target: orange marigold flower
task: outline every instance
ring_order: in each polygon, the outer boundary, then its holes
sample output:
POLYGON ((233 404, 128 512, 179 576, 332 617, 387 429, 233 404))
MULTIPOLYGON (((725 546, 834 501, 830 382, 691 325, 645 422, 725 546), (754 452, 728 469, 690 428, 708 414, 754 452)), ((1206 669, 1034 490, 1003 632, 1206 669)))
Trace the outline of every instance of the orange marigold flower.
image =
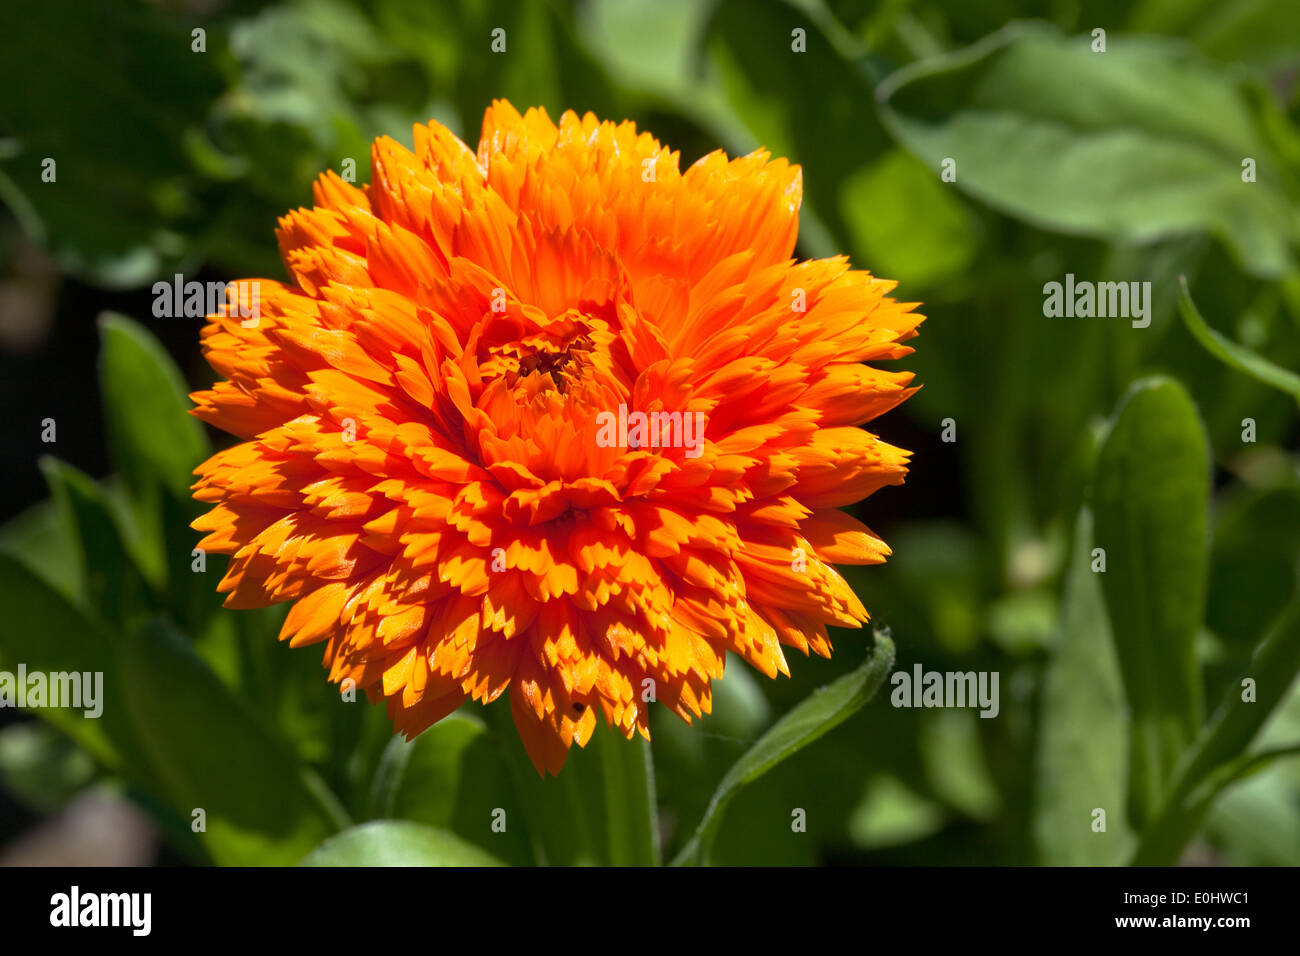
POLYGON ((283 216, 277 235, 291 284, 254 279, 258 309, 228 303, 202 330, 205 355, 224 381, 193 395, 197 416, 243 440, 196 468, 195 498, 214 505, 193 527, 208 533, 201 547, 233 556, 220 588, 234 609, 294 601, 280 636, 294 647, 323 641, 330 680, 350 679, 386 705, 396 730, 413 737, 472 698, 487 703, 509 690, 514 722, 538 771, 558 773, 572 744, 586 745, 599 715, 627 736, 648 734, 649 700, 664 704, 688 721, 711 710, 711 687, 731 651, 770 677, 788 672, 782 645, 829 656, 828 625, 859 627, 868 614, 833 565, 878 563, 890 552, 868 528, 838 509, 904 477, 908 455, 858 427, 910 396, 910 375, 860 364, 904 355, 922 317, 887 296, 895 284, 849 268, 846 258, 794 262, 801 170, 762 151, 731 161, 719 150, 680 171, 679 156, 633 126, 565 112, 560 121, 498 101, 487 111, 476 154, 438 123, 414 127, 414 153, 386 137, 373 143, 371 185, 358 188, 327 172, 314 186, 315 207, 283 216))

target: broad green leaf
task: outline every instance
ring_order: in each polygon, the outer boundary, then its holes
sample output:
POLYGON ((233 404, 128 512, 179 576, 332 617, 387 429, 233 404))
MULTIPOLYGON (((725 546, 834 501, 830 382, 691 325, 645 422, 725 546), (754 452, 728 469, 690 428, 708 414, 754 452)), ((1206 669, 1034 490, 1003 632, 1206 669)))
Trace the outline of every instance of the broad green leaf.
POLYGON ((693 60, 700 37, 711 10, 709 5, 693 0, 591 0, 576 25, 584 45, 603 61, 613 75, 624 84, 653 92, 673 102, 679 108, 689 112, 699 108, 701 99, 712 99, 717 91, 698 81, 693 60))
POLYGON ((941 181, 936 170, 929 169, 903 150, 895 148, 846 177, 841 196, 842 214, 862 263, 876 273, 903 283, 911 295, 916 288, 930 286, 956 277, 968 269, 979 251, 980 239, 976 223, 957 192, 941 181))
POLYGON ((1186 278, 1181 277, 1182 293, 1180 304, 1180 312, 1190 332, 1203 347, 1222 362, 1264 384, 1290 394, 1300 405, 1300 375, 1278 366, 1247 348, 1229 339, 1209 326, 1199 312, 1191 298, 1186 278))
POLYGON ((702 819, 688 842, 673 861, 674 865, 708 861, 711 843, 727 805, 743 787, 822 736, 856 712, 872 698, 892 668, 895 654, 893 641, 885 631, 876 631, 874 647, 864 663, 855 670, 814 693, 777 721, 730 769, 719 785, 702 819))
MULTIPOLYGON (((183 379, 162 345, 142 326, 125 316, 106 314, 99 319, 101 334, 100 374, 110 455, 130 498, 140 545, 136 552, 150 580, 161 581, 178 576, 178 567, 186 569, 192 545, 181 552, 181 543, 175 539, 175 514, 164 516, 164 499, 187 503, 193 470, 210 452, 210 446, 199 422, 188 413, 190 406, 183 379)), ((195 583, 187 578, 172 583, 189 587, 195 583)), ((176 603, 188 607, 189 601, 182 597, 176 603)))
POLYGON ((1036 762, 1034 832, 1038 861, 1045 865, 1118 865, 1127 853, 1132 835, 1127 823, 1125 805, 1128 752, 1128 726, 1125 697, 1099 577, 1092 570, 1093 514, 1085 507, 1076 522, 1074 553, 1066 577, 1059 633, 1044 678, 1036 762), (1106 831, 1093 831, 1095 809, 1106 811, 1106 831))
POLYGON ((1216 0, 1141 0, 1136 6, 1127 26, 1133 32, 1184 34, 1208 55, 1228 63, 1249 65, 1262 68, 1283 67, 1300 59, 1295 37, 1300 35, 1300 6, 1291 0, 1235 0, 1229 4, 1216 0))
POLYGON ((102 340, 101 373, 107 431, 114 462, 130 493, 140 499, 156 485, 188 499, 193 469, 211 450, 199 422, 188 413, 190 406, 184 380, 161 344, 140 324, 124 316, 107 313, 99 319, 102 340))
MULTIPOLYGON (((80 674, 84 685, 86 674, 99 692, 93 707, 36 707, 32 711, 64 732, 111 769, 123 765, 122 738, 129 730, 111 633, 103 626, 90 618, 9 555, 0 555, 0 606, 5 607, 5 623, 0 629, 0 669, 16 677, 20 666, 29 674, 80 674), (98 708, 103 710, 98 717, 86 716, 98 708)), ((83 703, 91 704, 83 687, 83 703)))
POLYGON ((888 78, 878 91, 885 125, 905 146, 936 171, 947 158, 955 161, 955 186, 1001 211, 1052 231, 1141 243, 1191 233, 1211 233, 1231 248, 1244 268, 1257 276, 1276 277, 1294 265, 1292 249, 1297 237, 1293 174, 1280 163, 1255 125, 1249 98, 1232 75, 1199 56, 1185 44, 1163 38, 1110 34, 1105 53, 1093 53, 1089 34, 1066 36, 1041 24, 1015 23, 969 48, 908 67, 888 78), (1256 182, 1243 182, 1243 157, 1255 160, 1256 182))
POLYGON ((72 466, 51 457, 44 457, 40 464, 54 499, 60 508, 66 525, 80 546, 80 580, 77 593, 83 607, 115 626, 125 626, 133 615, 148 613, 154 603, 148 586, 126 546, 116 520, 98 486, 89 476, 72 466))
POLYGON ((1210 463, 1205 433, 1194 405, 1182 386, 1166 378, 1149 378, 1136 383, 1121 402, 1098 458, 1094 479, 1095 547, 1104 550, 1105 570, 1100 576, 1131 716, 1130 813, 1135 825, 1143 826, 1161 805, 1177 762, 1200 728, 1203 707, 1201 683, 1193 645, 1205 611, 1210 463))
POLYGON ((505 762, 485 724, 472 714, 458 712, 440 721, 409 742, 398 734, 391 737, 373 779, 368 816, 398 819, 448 830, 508 863, 527 864, 533 861, 528 829, 505 762), (493 828, 493 815, 499 808, 505 815, 505 829, 493 828))
POLYGON ((57 504, 51 497, 26 509, 0 527, 0 552, 8 554, 30 569, 60 594, 75 601, 81 582, 81 568, 80 549, 57 504))
POLYGON ((215 861, 222 865, 285 865, 293 863, 337 828, 332 806, 287 746, 270 730, 253 717, 244 701, 234 696, 195 654, 183 636, 157 619, 132 634, 125 643, 123 666, 127 703, 135 731, 162 777, 170 806, 185 819, 201 808, 206 816, 206 832, 199 834, 215 861))
POLYGON ((1226 866, 1300 866, 1300 809, 1295 800, 1296 784, 1287 776, 1285 764, 1278 763, 1267 772, 1228 788, 1213 803, 1203 828, 1204 838, 1216 848, 1216 862, 1226 866))
POLYGON ((503 865, 500 860, 446 830, 403 821, 381 820, 358 825, 328 839, 301 860, 301 866, 376 867, 487 867, 503 865))

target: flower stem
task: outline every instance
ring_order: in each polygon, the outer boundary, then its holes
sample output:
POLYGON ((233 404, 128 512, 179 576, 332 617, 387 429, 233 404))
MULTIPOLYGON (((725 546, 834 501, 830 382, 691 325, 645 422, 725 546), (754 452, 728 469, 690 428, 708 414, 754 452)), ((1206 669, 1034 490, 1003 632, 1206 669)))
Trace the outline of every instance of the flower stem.
POLYGON ((604 787, 606 821, 610 862, 614 866, 657 866, 661 862, 656 819, 656 804, 653 762, 649 742, 636 736, 629 742, 610 729, 603 726, 598 729, 593 742, 598 748, 604 787))

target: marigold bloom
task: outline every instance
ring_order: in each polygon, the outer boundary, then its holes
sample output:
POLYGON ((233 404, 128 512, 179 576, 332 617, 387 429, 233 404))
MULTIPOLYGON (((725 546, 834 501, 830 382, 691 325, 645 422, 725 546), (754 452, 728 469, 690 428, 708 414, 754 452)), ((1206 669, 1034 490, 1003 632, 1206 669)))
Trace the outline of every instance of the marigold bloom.
POLYGON ((277 235, 291 285, 260 279, 260 319, 250 322, 233 303, 209 318, 202 336, 206 357, 225 381, 193 395, 197 416, 243 439, 196 469, 195 497, 214 508, 194 523, 209 551, 234 555, 219 588, 234 609, 294 601, 280 636, 294 647, 323 641, 330 680, 350 679, 386 705, 396 730, 412 737, 472 698, 487 703, 509 690, 514 722, 538 771, 558 773, 572 744, 586 745, 599 715, 625 735, 648 734, 649 694, 688 721, 711 710, 711 680, 721 677, 728 650, 771 677, 788 671, 782 645, 829 656, 828 625, 859 627, 868 614, 832 564, 880 563, 890 551, 869 529, 837 508, 904 479, 907 454, 858 427, 911 395, 910 374, 860 364, 904 355, 922 317, 887 296, 895 284, 852 269, 844 258, 792 261, 801 193, 801 170, 762 151, 731 161, 719 150, 680 172, 677 155, 634 127, 565 112, 560 121, 498 101, 486 113, 477 155, 437 122, 415 127, 414 154, 387 137, 373 143, 371 185, 357 188, 328 172, 314 186, 315 207, 283 216, 277 235), (672 412, 703 423, 703 443, 610 439, 609 415, 658 418, 670 439, 672 412))

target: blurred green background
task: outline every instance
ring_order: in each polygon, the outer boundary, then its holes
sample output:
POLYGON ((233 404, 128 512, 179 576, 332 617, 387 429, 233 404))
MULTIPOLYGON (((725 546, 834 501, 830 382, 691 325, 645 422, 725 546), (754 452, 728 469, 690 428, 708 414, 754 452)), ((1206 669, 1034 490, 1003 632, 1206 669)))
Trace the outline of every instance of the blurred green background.
MULTIPOLYGON (((382 709, 341 705, 311 650, 292 652, 272 639, 283 611, 224 613, 212 592, 221 570, 191 574, 187 473, 217 437, 185 418, 183 392, 213 380, 197 351, 199 320, 152 317, 153 281, 283 275, 272 233, 277 215, 309 202, 314 177, 351 159, 366 182, 370 140, 386 133, 410 145, 410 124, 436 118, 472 144, 491 99, 634 120, 691 161, 719 146, 739 155, 761 145, 804 167, 800 256, 850 255, 856 266, 895 280, 928 318, 906 361, 924 389, 871 428, 915 453, 910 478, 854 509, 895 551, 888 565, 848 571, 876 623, 891 627, 902 669, 999 672, 1001 713, 891 708, 887 694, 741 792, 724 819, 713 858, 720 863, 1124 863, 1141 842, 1154 813, 1129 784, 1142 728, 1183 720, 1170 745, 1180 752, 1296 598, 1300 518, 1297 399, 1275 368, 1300 366, 1300 5, 1293 0, 880 0, 710 0, 163 2, 7 1, 0 19, 0 394, 5 414, 0 535, 1 666, 97 662, 132 700, 121 724, 0 713, 0 843, 25 860, 33 825, 66 819, 88 794, 125 796, 147 819, 138 860, 293 863, 345 820, 393 817, 443 827, 508 862, 601 860, 598 765, 576 752, 559 781, 512 780, 503 740, 473 707, 407 745, 391 742, 382 709), (1086 281, 1151 282, 1151 326, 1138 329, 1122 318, 1046 318, 1043 285, 1069 274, 1086 281), (1088 571, 1093 501, 1098 526, 1131 530, 1136 564, 1113 552, 1104 591, 1088 571), (1224 362, 1199 343, 1179 314, 1181 274, 1203 316, 1236 351, 1224 362), (1107 423, 1134 382, 1156 374, 1151 399, 1104 449, 1107 423), (1192 509, 1209 494, 1209 540, 1200 541, 1184 512, 1160 513, 1172 481, 1192 509), (1160 473, 1162 441, 1197 454, 1200 416, 1210 465, 1160 473), (1124 612, 1149 599, 1161 606, 1144 672, 1130 650, 1149 636, 1124 612), (494 835, 483 808, 501 806, 534 822, 494 835), (1116 463, 1126 485, 1107 491, 1095 482, 1097 456, 1116 463), (208 832, 193 833, 191 807, 209 808, 208 832), (1107 835, 1092 832, 1094 807, 1108 808, 1107 835), (58 442, 41 442, 41 419, 56 419, 58 442), (41 181, 44 158, 56 159, 57 182, 41 181), (490 51, 493 29, 506 30, 506 52, 490 51), (807 810, 807 832, 791 831, 794 809, 807 810), (1146 488, 1152 508, 1124 516, 1146 488)), ((833 661, 791 659, 793 679, 768 682, 735 663, 716 690, 715 715, 690 729, 668 716, 654 726, 660 824, 668 853, 681 846, 725 771, 778 716, 865 657, 864 634, 839 632, 833 661)), ((1300 760, 1264 761, 1197 811, 1186 861, 1300 865, 1300 760)), ((1235 754, 1300 742, 1300 699, 1287 678, 1235 754)))

